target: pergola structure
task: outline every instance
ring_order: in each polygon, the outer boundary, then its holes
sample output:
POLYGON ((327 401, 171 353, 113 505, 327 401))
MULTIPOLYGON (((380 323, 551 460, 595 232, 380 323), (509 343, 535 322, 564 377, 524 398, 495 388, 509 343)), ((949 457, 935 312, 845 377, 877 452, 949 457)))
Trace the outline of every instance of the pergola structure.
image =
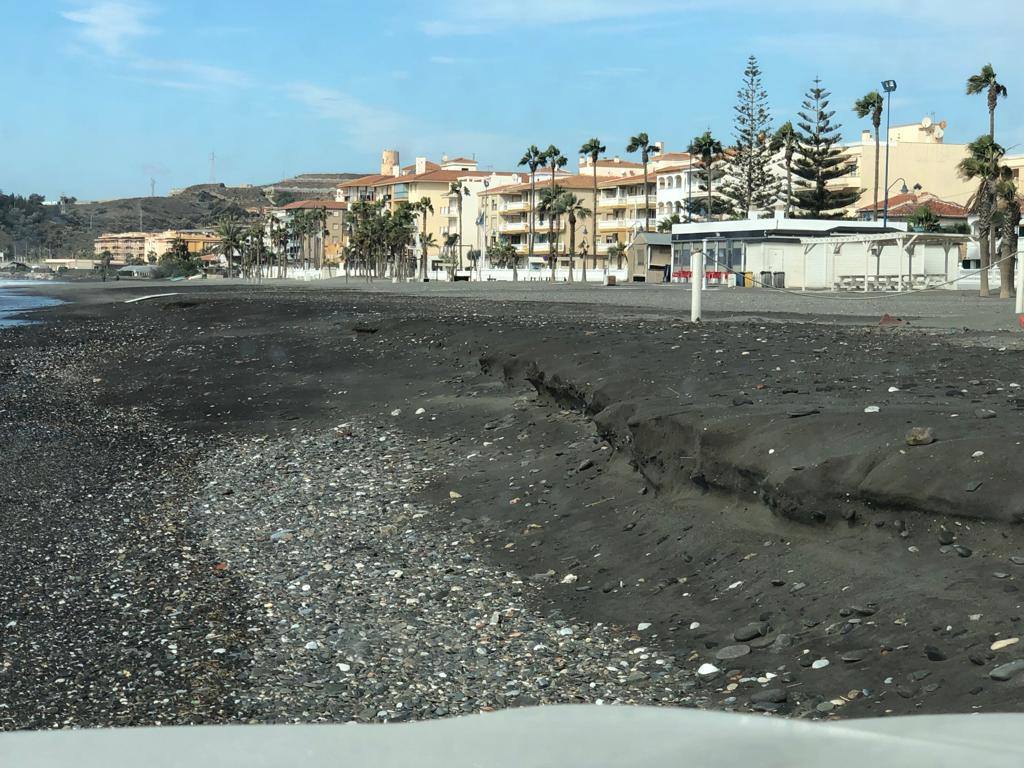
MULTIPOLYGON (((937 232, 891 232, 842 235, 830 237, 801 237, 800 242, 803 247, 803 264, 804 284, 801 289, 806 290, 807 261, 808 254, 816 247, 831 248, 833 254, 839 254, 844 246, 853 245, 865 246, 863 281, 863 291, 868 292, 873 281, 876 288, 884 284, 888 287, 894 279, 897 291, 913 290, 915 276, 913 268, 914 250, 917 245, 940 245, 945 253, 945 275, 948 282, 952 273, 949 257, 951 251, 972 239, 969 235, 937 232), (892 276, 880 275, 881 254, 884 247, 895 247, 906 256, 906 271, 903 270, 904 262, 902 258, 897 259, 899 274, 892 276), (871 273, 871 261, 873 255, 875 262, 874 277, 871 273)), ((841 276, 834 276, 832 291, 841 285, 841 276)), ((859 276, 843 276, 855 278, 859 288, 859 276)), ((918 275, 927 282, 927 275, 918 275)))

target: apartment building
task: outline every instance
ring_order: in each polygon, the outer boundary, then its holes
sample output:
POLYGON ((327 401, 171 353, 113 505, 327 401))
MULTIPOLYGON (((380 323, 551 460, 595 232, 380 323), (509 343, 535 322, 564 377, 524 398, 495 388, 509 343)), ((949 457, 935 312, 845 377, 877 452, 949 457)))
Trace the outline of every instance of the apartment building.
MULTIPOLYGON (((557 171, 553 174, 551 169, 538 169, 535 177, 537 209, 534 224, 534 257, 527 262, 529 251, 531 199, 531 186, 529 173, 516 183, 489 189, 482 196, 484 200, 485 242, 493 243, 500 239, 506 240, 524 257, 523 264, 525 270, 550 269, 549 255, 554 252, 559 260, 559 268, 567 268, 570 239, 569 223, 566 216, 557 217, 554 223, 555 243, 549 242, 549 219, 539 208, 542 190, 551 185, 553 175, 555 186, 576 195, 592 213, 595 209, 593 193, 593 166, 587 165, 588 173, 574 174, 557 171)), ((575 235, 577 256, 588 254, 588 266, 599 268, 604 265, 603 254, 594 253, 594 222, 592 217, 577 218, 575 235)), ((609 177, 599 171, 599 185, 609 177)), ((577 269, 582 265, 577 261, 577 269)))
POLYGON ((429 200, 433 211, 418 214, 416 251, 423 232, 425 215, 426 232, 437 245, 431 254, 430 270, 442 269, 449 259, 467 269, 472 267, 471 254, 483 251, 485 244, 480 197, 488 188, 506 185, 521 180, 518 173, 482 171, 477 170, 477 161, 467 157, 443 158, 439 165, 421 157, 413 165, 397 169, 399 174, 383 178, 374 184, 375 199, 383 201, 391 211, 403 204, 415 204, 425 198, 429 200), (459 195, 452 191, 452 183, 460 184, 462 211, 460 224, 459 195), (461 238, 451 239, 461 233, 461 238))
POLYGON ((146 239, 149 233, 143 232, 123 232, 121 233, 105 233, 96 238, 94 242, 94 254, 97 259, 101 258, 104 252, 110 252, 112 262, 126 264, 136 261, 145 261, 146 251, 146 239))
MULTIPOLYGON (((268 211, 276 226, 288 226, 299 212, 322 209, 325 213, 325 234, 323 244, 323 256, 325 264, 340 264, 343 259, 343 249, 347 242, 347 233, 345 227, 345 217, 348 207, 347 203, 334 200, 301 200, 268 211)), ((302 258, 302 237, 290 236, 286 248, 289 259, 294 261, 302 258)), ((269 238, 270 232, 270 223, 268 221, 267 232, 269 238)))
POLYGON ((642 173, 607 179, 600 182, 597 209, 597 255, 607 255, 609 249, 615 244, 627 245, 636 233, 645 229, 649 225, 653 229, 657 223, 657 174, 649 170, 645 197, 644 177, 642 173))
MULTIPOLYGON (((886 147, 888 143, 889 183, 893 190, 900 190, 904 184, 911 189, 918 185, 940 199, 964 206, 977 187, 976 183, 962 180, 957 171, 957 165, 967 154, 967 144, 947 144, 944 140, 947 124, 945 120, 937 122, 932 117, 925 117, 920 122, 889 127, 887 143, 884 137, 880 145, 880 157, 879 200, 885 197, 884 180, 886 147)), ((850 207, 849 214, 855 214, 856 210, 872 203, 874 190, 875 148, 873 133, 864 129, 860 141, 846 145, 847 155, 852 162, 852 167, 847 175, 833 181, 835 185, 854 187, 861 192, 859 200, 850 207)))
POLYGON ((135 262, 154 262, 170 250, 177 239, 184 242, 190 253, 199 255, 215 249, 221 242, 219 237, 207 230, 168 230, 160 232, 139 232, 105 233, 96 238, 94 242, 94 256, 100 259, 104 251, 110 251, 112 262, 128 264, 135 262))

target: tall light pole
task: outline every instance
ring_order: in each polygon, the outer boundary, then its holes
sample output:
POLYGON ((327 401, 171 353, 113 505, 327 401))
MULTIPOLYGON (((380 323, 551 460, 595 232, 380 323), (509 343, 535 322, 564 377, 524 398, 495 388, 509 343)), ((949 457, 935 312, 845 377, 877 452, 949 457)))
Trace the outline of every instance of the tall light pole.
POLYGON ((889 151, 890 139, 889 135, 891 112, 891 94, 896 90, 897 86, 896 81, 892 80, 884 80, 882 84, 883 89, 886 94, 887 103, 886 108, 886 143, 885 166, 885 183, 886 191, 884 204, 883 223, 883 227, 887 227, 888 217, 888 204, 889 198, 888 193, 889 151))

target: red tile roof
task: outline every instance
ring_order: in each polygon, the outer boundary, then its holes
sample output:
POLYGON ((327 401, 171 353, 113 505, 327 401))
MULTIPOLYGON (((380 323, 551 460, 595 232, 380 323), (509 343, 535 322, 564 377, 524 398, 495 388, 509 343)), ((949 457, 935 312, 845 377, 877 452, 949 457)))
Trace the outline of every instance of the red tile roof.
MULTIPOLYGON (((968 209, 959 204, 943 200, 930 193, 924 192, 910 192, 889 197, 888 210, 888 216, 893 217, 910 216, 919 208, 923 206, 929 209, 932 213, 941 218, 966 218, 968 214, 968 209)), ((874 208, 873 202, 858 208, 859 212, 871 212, 874 208)), ((884 207, 884 200, 880 198, 877 210, 881 211, 884 207)))
MULTIPOLYGON (((588 190, 593 188, 593 175, 585 175, 575 174, 564 176, 555 176, 555 185, 567 190, 588 190)), ((532 185, 527 181, 517 184, 511 184, 486 190, 480 194, 509 193, 528 191, 532 185)), ((538 192, 546 187, 550 187, 552 181, 548 178, 544 180, 538 180, 536 186, 538 192)))
MULTIPOLYGON (((602 158, 597 161, 597 166, 601 167, 642 168, 642 163, 612 158, 602 158)), ((592 167, 589 156, 587 156, 582 159, 581 165, 587 167, 592 167)))
POLYGON ((315 209, 340 210, 344 210, 348 207, 347 203, 333 200, 319 200, 314 199, 297 201, 282 206, 282 210, 315 209))
POLYGON ((396 177, 383 177, 377 183, 370 185, 378 187, 412 183, 449 183, 463 177, 489 177, 491 172, 455 170, 432 170, 422 174, 412 174, 396 177))
POLYGON ((463 157, 455 157, 443 161, 443 164, 462 163, 476 163, 477 161, 471 158, 463 157))
POLYGON ((338 184, 336 188, 343 188, 366 187, 372 186, 377 182, 386 178, 393 178, 391 175, 371 174, 346 181, 342 183, 338 184))
MULTIPOLYGON (((425 168, 427 171, 434 170, 440 170, 441 166, 435 162, 427 160, 425 164, 425 168)), ((413 165, 404 166, 401 171, 415 172, 416 168, 416 164, 411 164, 413 165)))

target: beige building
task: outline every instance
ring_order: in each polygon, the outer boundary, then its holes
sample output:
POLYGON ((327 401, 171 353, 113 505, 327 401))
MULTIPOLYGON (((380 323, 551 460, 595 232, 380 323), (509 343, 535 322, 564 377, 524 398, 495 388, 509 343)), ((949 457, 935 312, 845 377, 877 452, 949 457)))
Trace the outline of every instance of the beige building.
MULTIPOLYGON (((905 184, 909 190, 917 186, 943 200, 964 206, 977 185, 959 178, 956 165, 966 156, 967 144, 945 144, 946 121, 936 122, 929 116, 917 123, 890 127, 888 134, 890 199, 905 184)), ((856 209, 872 203, 874 186, 875 146, 872 131, 864 130, 860 141, 847 145, 848 156, 854 162, 850 173, 834 181, 838 185, 855 187, 861 191, 860 199, 849 208, 852 215, 856 209)), ((880 146, 879 183, 879 201, 884 200, 885 161, 886 143, 883 139, 880 146)))
MULTIPOLYGON (((561 216, 554 221, 554 243, 549 241, 549 221, 545 213, 539 209, 543 189, 551 185, 552 173, 549 169, 538 169, 536 176, 536 202, 538 209, 535 216, 533 259, 528 261, 529 247, 531 200, 531 186, 528 173, 521 182, 489 190, 484 194, 486 213, 486 241, 491 244, 502 238, 512 245, 523 258, 522 265, 525 270, 537 270, 550 269, 549 256, 553 250, 558 259, 557 268, 568 269, 571 234, 567 217, 561 216)), ((595 252, 593 169, 588 163, 586 173, 580 174, 555 173, 554 182, 560 188, 576 195, 592 215, 577 219, 575 229, 576 254, 578 259, 575 264, 577 271, 582 267, 581 258, 586 253, 588 268, 604 269, 606 249, 595 252)), ((599 164, 598 180, 599 196, 601 184, 609 179, 607 172, 603 173, 599 164)))
POLYGON ((646 199, 644 189, 644 178, 642 173, 607 179, 599 183, 599 197, 597 207, 597 251, 599 255, 606 255, 611 247, 617 243, 625 247, 637 233, 649 226, 653 230, 657 224, 657 175, 649 169, 646 199), (649 207, 645 209, 645 200, 649 207))
POLYGON ((122 233, 105 233, 96 238, 94 242, 94 254, 97 259, 101 258, 105 251, 110 253, 112 262, 126 264, 135 261, 145 261, 146 253, 146 239, 150 233, 140 232, 124 232, 122 233))
POLYGON ((209 231, 203 230, 169 230, 158 233, 147 233, 145 240, 145 261, 154 262, 161 256, 171 250, 175 241, 182 240, 190 253, 199 256, 213 252, 220 246, 221 238, 209 231))
MULTIPOLYGON (((278 208, 269 209, 268 214, 280 225, 287 226, 299 212, 311 210, 323 210, 325 214, 323 257, 325 264, 340 264, 343 260, 343 248, 347 243, 347 233, 345 227, 345 215, 348 207, 347 203, 334 200, 304 200, 293 202, 278 208)), ((289 238, 287 249, 289 259, 293 260, 300 259, 302 252, 300 238, 289 238)), ((268 225, 267 235, 271 234, 268 225)), ((277 247, 272 242, 271 247, 277 247)))
POLYGON ((413 165, 399 168, 397 153, 384 152, 383 163, 392 162, 392 175, 384 175, 372 185, 374 199, 382 201, 391 211, 404 204, 416 204, 425 198, 429 200, 433 211, 418 214, 415 251, 419 252, 419 242, 425 227, 422 216, 426 217, 426 234, 433 237, 436 246, 429 253, 429 269, 433 271, 444 268, 448 263, 462 264, 464 270, 472 267, 470 253, 483 250, 484 242, 480 203, 480 195, 489 188, 504 185, 520 179, 520 174, 478 171, 476 160, 467 157, 443 158, 439 165, 420 156, 413 165), (452 184, 458 182, 462 187, 461 239, 457 237, 460 231, 459 197, 451 191, 452 184))
POLYGON ((107 233, 100 236, 94 241, 94 255, 99 259, 104 251, 109 251, 113 262, 128 264, 134 262, 151 263, 170 250, 175 240, 183 240, 190 252, 199 255, 212 251, 221 243, 220 238, 210 232, 202 230, 168 230, 161 232, 139 232, 107 233))

